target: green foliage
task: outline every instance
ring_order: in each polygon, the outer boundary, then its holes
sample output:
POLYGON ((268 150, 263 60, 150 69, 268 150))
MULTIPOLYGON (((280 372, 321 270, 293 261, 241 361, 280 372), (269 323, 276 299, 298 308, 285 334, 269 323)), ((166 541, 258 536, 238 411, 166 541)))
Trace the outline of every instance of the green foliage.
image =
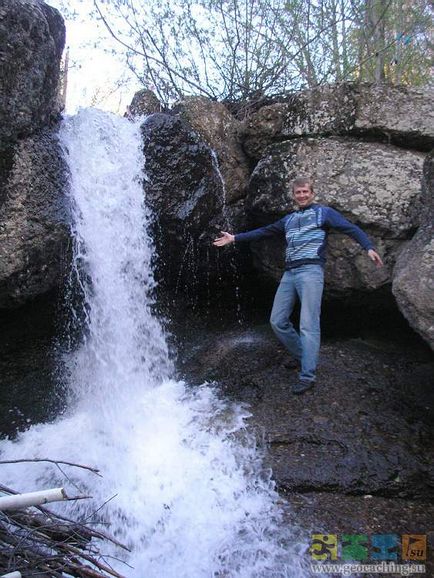
POLYGON ((403 84, 417 86, 432 84, 434 31, 433 24, 433 4, 424 0, 366 0, 362 10, 357 13, 357 25, 354 29, 351 46, 353 53, 353 60, 356 64, 352 75, 354 79, 362 81, 374 81, 383 80, 393 84, 403 84), (381 78, 377 78, 375 72, 380 57, 382 70, 381 78), (371 21, 368 15, 371 10, 371 21), (383 35, 377 34, 380 29, 383 35))

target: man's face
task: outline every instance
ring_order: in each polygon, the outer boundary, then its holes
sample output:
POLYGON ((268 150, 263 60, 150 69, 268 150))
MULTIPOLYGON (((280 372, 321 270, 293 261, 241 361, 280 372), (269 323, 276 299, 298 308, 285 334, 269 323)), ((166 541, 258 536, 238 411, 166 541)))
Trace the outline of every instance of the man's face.
POLYGON ((311 189, 309 184, 307 183, 302 185, 295 187, 293 191, 293 197, 295 202, 299 208, 303 208, 309 206, 313 201, 314 197, 314 193, 311 189))

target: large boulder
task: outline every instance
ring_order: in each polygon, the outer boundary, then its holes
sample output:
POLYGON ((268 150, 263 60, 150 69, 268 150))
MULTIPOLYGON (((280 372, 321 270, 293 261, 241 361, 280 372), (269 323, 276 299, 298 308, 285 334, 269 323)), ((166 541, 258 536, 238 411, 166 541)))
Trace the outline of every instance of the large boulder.
POLYGON ((0 186, 0 308, 15 307, 59 285, 63 280, 64 259, 69 238, 68 213, 62 192, 66 185, 67 171, 56 135, 47 130, 39 134, 20 141, 9 160, 10 166, 6 177, 3 172, 3 181, 0 186))
POLYGON ((427 157, 424 167, 423 192, 422 199, 424 207, 421 226, 413 239, 404 246, 397 259, 395 268, 393 272, 393 281, 392 290, 401 311, 411 325, 429 344, 434 351, 434 208, 434 152, 427 157))
POLYGON ((65 39, 65 29, 63 20, 58 11, 38 0, 2 0, 0 7, 0 149, 4 149, 19 138, 30 134, 50 123, 59 111, 57 92, 59 77, 59 66, 65 39))
POLYGON ((263 107, 246 120, 244 132, 244 150, 253 158, 260 159, 269 144, 303 136, 317 136, 350 135, 367 137, 409 148, 428 151, 434 146, 434 111, 432 105, 434 91, 429 89, 417 89, 403 86, 393 87, 382 85, 361 85, 345 83, 347 84, 328 85, 294 94, 284 101, 263 107))
POLYGON ((223 200, 221 183, 215 170, 210 149, 186 123, 178 117, 160 113, 152 115, 145 120, 142 126, 142 132, 144 139, 145 166, 146 178, 145 184, 147 200, 166 235, 175 242, 180 242, 185 230, 197 235, 202 234, 211 220, 221 208, 223 200))
POLYGON ((0 308, 16 307, 58 285, 61 281, 62 260, 68 237, 62 191, 66 180, 66 171, 56 135, 44 128, 54 123, 59 114, 58 89, 61 56, 65 39, 65 29, 63 20, 58 11, 39 0, 3 0, 0 7, 0 220, 0 308))
MULTIPOLYGON (((250 218, 250 228, 274 221, 291 211, 291 183, 294 177, 300 174, 313 175, 318 202, 332 206, 368 232, 385 259, 385 268, 376 269, 360 248, 352 240, 332 232, 330 236, 329 260, 326 275, 328 290, 338 294, 352 290, 374 290, 390 282, 397 251, 403 240, 410 238, 419 224, 420 214, 420 186, 424 154, 381 144, 361 142, 354 139, 336 137, 332 138, 310 138, 293 140, 268 147, 266 154, 257 165, 251 177, 247 205, 250 218)), ((256 267, 267 276, 279 279, 283 269, 283 240, 274 242, 264 241, 252 244, 256 267)))
POLYGON ((212 149, 217 172, 220 172, 224 191, 226 204, 230 205, 246 195, 249 176, 249 165, 245 154, 242 148, 240 135, 242 123, 236 119, 232 115, 224 105, 210 100, 204 97, 189 97, 175 105, 173 111, 181 116, 202 138, 212 149))
POLYGON ((165 282, 174 285, 179 285, 181 273, 185 275, 185 282, 196 280, 201 270, 208 274, 215 269, 209 261, 208 256, 211 240, 215 235, 216 229, 213 225, 216 218, 220 223, 224 218, 222 213, 223 203, 223 190, 221 180, 216 170, 210 148, 188 124, 178 116, 160 113, 147 117, 142 126, 144 145, 146 178, 145 183, 145 193, 147 202, 153 212, 155 225, 154 229, 160 268, 165 273, 160 276, 165 282))

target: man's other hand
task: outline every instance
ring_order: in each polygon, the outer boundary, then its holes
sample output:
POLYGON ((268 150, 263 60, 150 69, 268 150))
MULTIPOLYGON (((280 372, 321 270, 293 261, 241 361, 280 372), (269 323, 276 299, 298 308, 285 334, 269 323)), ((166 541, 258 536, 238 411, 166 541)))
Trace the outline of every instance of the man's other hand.
POLYGON ((383 266, 383 262, 381 258, 377 252, 375 250, 371 249, 368 251, 368 255, 371 260, 375 263, 377 267, 381 267, 383 266))
POLYGON ((234 235, 230 234, 231 233, 221 231, 221 237, 218 238, 214 240, 213 245, 219 247, 221 247, 234 242, 235 238, 234 235))

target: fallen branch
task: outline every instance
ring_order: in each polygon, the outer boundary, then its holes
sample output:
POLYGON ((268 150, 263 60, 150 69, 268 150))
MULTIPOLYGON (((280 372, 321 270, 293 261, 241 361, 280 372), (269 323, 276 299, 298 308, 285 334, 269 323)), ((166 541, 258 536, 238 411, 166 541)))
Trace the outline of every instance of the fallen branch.
POLYGON ((0 460, 0 464, 26 463, 31 462, 36 462, 34 463, 43 462, 52 463, 56 465, 61 464, 88 470, 94 473, 100 477, 102 477, 98 469, 80 464, 73 463, 59 460, 55 460, 46 458, 34 458, 32 459, 28 459, 6 460, 0 460))
MULTIPOLYGON (((53 578, 61 578, 66 575, 83 578, 124 578, 111 565, 101 553, 95 540, 112 542, 123 549, 129 551, 127 547, 103 532, 90 528, 88 520, 77 522, 52 512, 41 505, 49 502, 76 499, 82 499, 88 496, 69 497, 63 488, 58 488, 20 494, 12 489, 0 484, 0 492, 7 495, 0 498, 0 578, 21 578, 28 575, 37 575, 53 578)), ((17 463, 25 461, 48 461, 59 467, 59 463, 87 469, 99 475, 96 469, 67 462, 57 462, 53 460, 17 460, 0 463, 17 463)), ((104 503, 93 515, 106 505, 104 503)))
POLYGON ((98 533, 76 522, 70 526, 50 512, 49 516, 21 511, 9 513, 0 512, 0 575, 13 569, 26 575, 30 573, 46 573, 49 577, 68 575, 79 577, 100 578, 112 577, 117 578, 123 578, 121 574, 111 568, 110 564, 105 563, 104 558, 95 544, 91 542, 92 538, 100 538, 98 533))

